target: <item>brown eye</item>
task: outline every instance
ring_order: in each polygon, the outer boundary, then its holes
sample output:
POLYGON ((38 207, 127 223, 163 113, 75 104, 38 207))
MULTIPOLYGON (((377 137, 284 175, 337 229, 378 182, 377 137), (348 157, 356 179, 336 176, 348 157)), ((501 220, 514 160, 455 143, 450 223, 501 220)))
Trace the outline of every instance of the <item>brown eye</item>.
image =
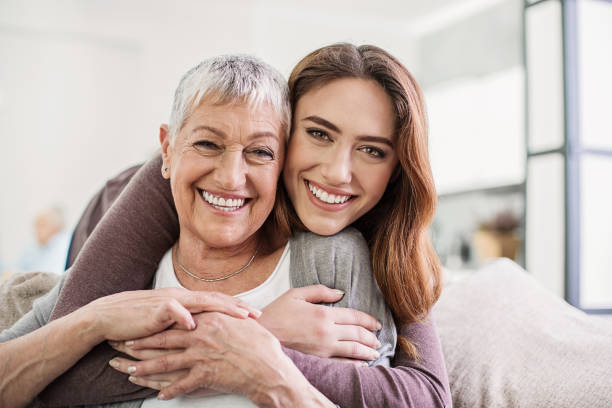
POLYGON ((313 128, 311 129, 307 129, 307 133, 308 133, 314 138, 318 140, 325 141, 331 141, 331 139, 329 135, 324 131, 319 129, 313 128))
POLYGON ((370 146, 364 146, 359 149, 359 150, 373 157, 379 158, 383 158, 387 155, 386 154, 383 150, 376 147, 370 146))

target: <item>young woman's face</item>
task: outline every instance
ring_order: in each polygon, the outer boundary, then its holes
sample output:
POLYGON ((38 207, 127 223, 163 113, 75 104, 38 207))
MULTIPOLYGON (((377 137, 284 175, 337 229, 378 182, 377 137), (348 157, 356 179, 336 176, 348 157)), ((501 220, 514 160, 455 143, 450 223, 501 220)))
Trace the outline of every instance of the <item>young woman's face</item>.
POLYGON ((395 147, 395 114, 391 99, 376 81, 354 78, 342 78, 307 92, 298 101, 294 111, 293 125, 284 172, 284 183, 298 216, 308 229, 320 235, 332 235, 342 230, 375 206, 381 198, 397 162, 395 147))

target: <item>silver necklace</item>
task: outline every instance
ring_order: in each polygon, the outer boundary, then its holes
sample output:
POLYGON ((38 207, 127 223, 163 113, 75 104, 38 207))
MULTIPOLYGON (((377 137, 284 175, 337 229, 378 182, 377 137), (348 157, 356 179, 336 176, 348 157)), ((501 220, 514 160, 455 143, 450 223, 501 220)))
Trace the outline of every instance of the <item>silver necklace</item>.
POLYGON ((191 277, 200 281, 207 282, 215 282, 228 279, 238 274, 248 268, 252 263, 256 256, 258 252, 258 248, 257 247, 253 255, 247 263, 239 269, 227 275, 217 278, 210 279, 208 278, 203 278, 196 275, 188 271, 178 260, 175 249, 173 246, 173 257, 180 269, 185 273, 191 277))

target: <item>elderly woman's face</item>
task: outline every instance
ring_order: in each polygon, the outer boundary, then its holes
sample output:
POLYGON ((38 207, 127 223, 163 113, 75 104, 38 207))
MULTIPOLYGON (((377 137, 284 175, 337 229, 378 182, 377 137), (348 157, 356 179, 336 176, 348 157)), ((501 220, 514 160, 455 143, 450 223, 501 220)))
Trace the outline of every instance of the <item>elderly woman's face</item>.
POLYGON ((178 214, 182 234, 191 234, 210 247, 223 248, 245 243, 262 225, 274 206, 277 183, 283 163, 285 143, 280 118, 270 106, 265 105, 255 108, 245 104, 214 105, 203 102, 193 112, 172 143, 164 127, 160 134, 164 164, 169 170, 164 174, 170 177, 172 191, 178 214))

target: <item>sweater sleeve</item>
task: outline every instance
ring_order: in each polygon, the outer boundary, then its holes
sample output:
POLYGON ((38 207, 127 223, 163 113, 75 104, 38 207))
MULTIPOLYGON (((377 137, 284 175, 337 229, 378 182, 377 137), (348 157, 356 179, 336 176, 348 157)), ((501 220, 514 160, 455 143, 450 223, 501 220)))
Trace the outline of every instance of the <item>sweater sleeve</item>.
MULTIPOLYGON (((51 315, 52 320, 63 316, 100 297, 123 291, 145 289, 149 286, 158 264, 164 254, 178 238, 178 221, 168 181, 161 176, 161 157, 157 156, 144 165, 131 177, 123 173, 109 182, 103 190, 93 199, 76 229, 74 237, 86 237, 77 240, 71 249, 71 258, 76 257, 60 293, 59 298, 51 315)), ((123 401, 155 395, 155 391, 137 386, 127 381, 127 376, 109 367, 108 362, 120 354, 103 342, 97 346, 74 366, 53 382, 39 395, 39 401, 48 406, 62 406, 123 401)))
POLYGON ((344 408, 353 407, 416 407, 420 408, 437 407, 451 407, 451 395, 440 343, 434 326, 430 319, 422 322, 401 326, 399 333, 414 342, 419 352, 419 359, 416 361, 407 356, 402 350, 398 350, 390 368, 380 365, 372 367, 357 367, 353 365, 308 355, 287 348, 283 349, 314 387, 335 403, 344 408))
POLYGON ((397 333, 392 314, 386 303, 373 275, 369 251, 367 244, 360 232, 353 228, 348 228, 332 236, 320 236, 310 232, 296 232, 291 241, 291 280, 293 288, 316 284, 321 284, 328 287, 342 290, 345 294, 343 298, 331 306, 345 307, 362 311, 374 317, 381 323, 382 327, 376 334, 381 346, 378 350, 380 357, 369 365, 379 365, 390 366, 390 361, 394 354, 397 340, 397 333))

